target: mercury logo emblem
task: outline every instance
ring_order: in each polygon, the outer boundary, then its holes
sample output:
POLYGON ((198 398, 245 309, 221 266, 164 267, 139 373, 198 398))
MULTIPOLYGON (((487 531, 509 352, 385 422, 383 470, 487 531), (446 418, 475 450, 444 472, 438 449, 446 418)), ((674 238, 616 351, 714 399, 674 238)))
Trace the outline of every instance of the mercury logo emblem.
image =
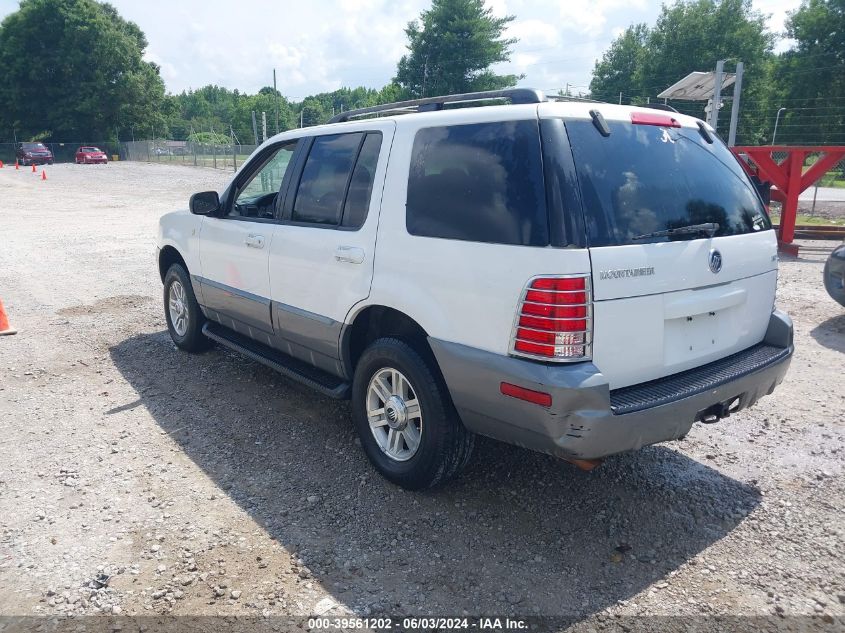
POLYGON ((714 249, 710 251, 709 260, 709 267, 712 273, 716 274, 719 273, 722 267, 722 257, 719 251, 714 249))

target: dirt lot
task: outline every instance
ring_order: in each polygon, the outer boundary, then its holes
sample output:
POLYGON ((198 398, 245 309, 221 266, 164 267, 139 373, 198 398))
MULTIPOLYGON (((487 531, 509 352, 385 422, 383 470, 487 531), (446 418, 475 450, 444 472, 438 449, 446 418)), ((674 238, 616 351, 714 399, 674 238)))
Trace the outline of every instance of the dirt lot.
POLYGON ((621 615, 682 615, 813 616, 795 621, 840 628, 845 610, 842 509, 845 505, 845 311, 826 296, 821 283, 822 264, 833 242, 804 243, 799 258, 782 261, 778 304, 795 318, 797 351, 787 380, 773 396, 715 426, 696 426, 685 441, 614 457, 590 474, 548 457, 484 441, 467 475, 445 489, 423 494, 403 492, 375 475, 357 444, 346 406, 318 396, 255 363, 218 349, 197 357, 177 351, 166 334, 154 254, 155 225, 161 213, 184 206, 191 192, 222 187, 229 173, 198 168, 120 163, 104 166, 54 165, 45 183, 29 172, 0 169, 0 296, 19 335, 0 338, 0 615, 139 614, 306 616, 316 613, 565 616, 601 629, 621 615))

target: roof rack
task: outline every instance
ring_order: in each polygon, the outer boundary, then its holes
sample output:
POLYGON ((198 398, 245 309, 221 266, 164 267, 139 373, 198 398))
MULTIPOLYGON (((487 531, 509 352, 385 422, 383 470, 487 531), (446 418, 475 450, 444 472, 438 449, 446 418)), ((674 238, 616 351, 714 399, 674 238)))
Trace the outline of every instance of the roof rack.
POLYGON ((572 102, 595 103, 605 103, 607 102, 586 97, 567 95, 548 95, 547 98, 549 101, 562 102, 572 102))
POLYGON ((679 113, 679 111, 673 107, 667 104, 653 103, 648 104, 643 104, 638 107, 642 107, 651 109, 667 111, 677 113, 679 113))
POLYGON ((329 123, 347 122, 351 119, 373 114, 388 112, 392 114, 442 110, 445 104, 474 102, 503 99, 508 99, 513 104, 525 104, 540 103, 547 100, 543 92, 538 90, 525 88, 510 89, 459 94, 433 97, 390 103, 347 111, 330 118, 329 123))

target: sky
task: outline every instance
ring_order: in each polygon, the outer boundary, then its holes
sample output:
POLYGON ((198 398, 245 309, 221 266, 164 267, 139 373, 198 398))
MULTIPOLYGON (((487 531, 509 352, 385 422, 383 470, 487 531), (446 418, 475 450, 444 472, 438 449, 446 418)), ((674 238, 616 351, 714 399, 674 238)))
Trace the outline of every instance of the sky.
MULTIPOLYGON (((144 58, 159 65, 168 91, 175 93, 213 83, 250 94, 272 83, 272 71, 276 68, 278 89, 287 97, 297 102, 306 96, 347 86, 380 88, 391 80, 400 57, 406 52, 404 27, 430 5, 430 0, 314 0, 307 2, 284 0, 110 0, 122 16, 137 23, 145 33, 149 44, 144 58)), ((519 85, 552 91, 570 86, 574 94, 586 90, 594 63, 614 38, 633 22, 653 24, 660 10, 659 0, 486 0, 495 15, 516 15, 506 34, 520 39, 512 50, 511 62, 495 66, 496 72, 526 75, 519 85)), ((786 14, 799 6, 799 0, 753 0, 754 7, 768 17, 770 31, 782 33, 786 14)), ((18 8, 17 0, 0 0, 0 19, 18 8)), ((777 50, 790 46, 783 40, 777 50)))

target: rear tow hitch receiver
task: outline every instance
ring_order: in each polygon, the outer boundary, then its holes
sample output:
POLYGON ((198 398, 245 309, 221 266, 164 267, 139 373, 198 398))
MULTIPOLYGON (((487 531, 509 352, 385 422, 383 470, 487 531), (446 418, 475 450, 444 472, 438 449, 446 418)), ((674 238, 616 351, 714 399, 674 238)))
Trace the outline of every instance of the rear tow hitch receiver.
POLYGON ((699 412, 697 417, 698 421, 707 424, 715 423, 724 418, 728 418, 730 414, 739 410, 740 406, 740 395, 719 403, 715 404, 699 412))

